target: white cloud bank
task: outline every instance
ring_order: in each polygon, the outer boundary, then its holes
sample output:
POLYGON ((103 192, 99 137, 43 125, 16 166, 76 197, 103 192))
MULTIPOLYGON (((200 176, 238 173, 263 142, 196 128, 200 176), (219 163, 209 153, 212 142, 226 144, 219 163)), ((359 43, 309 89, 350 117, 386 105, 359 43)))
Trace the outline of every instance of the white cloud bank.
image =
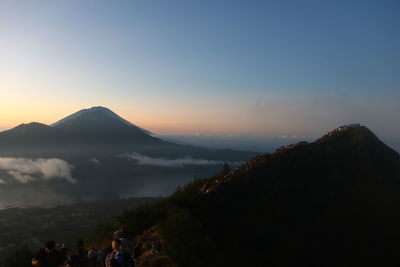
POLYGON ((61 159, 53 158, 46 159, 42 158, 36 159, 18 158, 0 157, 0 170, 5 170, 11 176, 18 181, 22 183, 27 183, 36 180, 43 180, 48 181, 54 179, 64 179, 71 183, 76 183, 76 181, 71 174, 72 166, 65 161, 61 159))
MULTIPOLYGON (((183 158, 173 159, 151 157, 134 152, 126 153, 120 155, 120 157, 130 160, 137 160, 139 165, 152 165, 168 167, 181 167, 185 165, 196 165, 200 166, 211 165, 219 165, 224 164, 225 161, 210 160, 204 159, 196 159, 188 156, 183 158)), ((240 164, 235 162, 231 165, 240 164)))

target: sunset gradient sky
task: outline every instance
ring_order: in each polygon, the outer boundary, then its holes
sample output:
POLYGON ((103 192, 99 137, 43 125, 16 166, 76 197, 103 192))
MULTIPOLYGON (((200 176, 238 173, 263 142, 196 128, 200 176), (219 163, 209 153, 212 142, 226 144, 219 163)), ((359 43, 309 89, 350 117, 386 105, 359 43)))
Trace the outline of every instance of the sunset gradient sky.
POLYGON ((58 1, 0 0, 0 131, 25 122, 37 121, 48 124, 79 110, 93 106, 106 106, 133 123, 158 134, 192 134, 196 133, 225 134, 318 136, 342 124, 361 122, 386 140, 399 141, 400 134, 400 1, 394 0, 327 1, 323 0, 238 1, 234 0, 190 1, 184 0, 136 1, 62 0, 58 1))

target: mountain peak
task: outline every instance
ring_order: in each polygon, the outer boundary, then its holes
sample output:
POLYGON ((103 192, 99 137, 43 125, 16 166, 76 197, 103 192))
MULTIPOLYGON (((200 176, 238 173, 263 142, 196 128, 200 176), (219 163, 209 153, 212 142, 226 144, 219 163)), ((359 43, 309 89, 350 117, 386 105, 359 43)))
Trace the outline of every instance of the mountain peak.
POLYGON ((382 143, 374 133, 365 126, 358 124, 350 124, 348 125, 344 125, 337 128, 329 132, 317 140, 316 139, 316 143, 320 143, 337 140, 346 140, 353 144, 358 144, 366 142, 371 143, 382 143))
POLYGON ((92 113, 102 113, 106 115, 110 115, 115 116, 120 120, 122 120, 125 124, 129 125, 133 125, 131 123, 123 119, 109 109, 105 107, 100 106, 97 106, 86 109, 83 109, 68 116, 50 125, 50 126, 55 127, 59 126, 68 121, 74 120, 92 113))
POLYGON ((32 122, 28 123, 24 123, 17 126, 11 129, 7 130, 1 133, 13 133, 17 132, 21 134, 24 133, 29 133, 33 131, 37 133, 38 132, 40 132, 52 130, 49 126, 42 123, 36 122, 32 122))
POLYGON ((76 127, 94 128, 103 127, 115 126, 124 127, 133 127, 147 134, 151 134, 150 132, 135 125, 119 116, 111 110, 105 107, 100 106, 97 106, 86 109, 83 109, 64 118, 50 125, 51 127, 58 128, 68 128, 70 129, 76 127))
POLYGON ((36 140, 34 141, 36 144, 38 139, 43 139, 50 140, 52 135, 57 134, 57 130, 44 124, 36 122, 33 122, 25 124, 21 124, 11 129, 1 132, 0 135, 3 139, 3 143, 11 144, 15 137, 18 139, 18 144, 22 144, 29 141, 36 140))
POLYGON ((18 128, 48 128, 49 126, 42 123, 36 122, 32 122, 28 123, 24 123, 19 125, 15 127, 15 129, 18 128))
POLYGON ((100 106, 95 106, 88 109, 91 110, 105 110, 112 111, 106 107, 100 106))
POLYGON ((111 113, 116 114, 113 111, 106 107, 100 106, 95 106, 90 108, 84 109, 80 110, 82 111, 89 112, 100 112, 111 113))

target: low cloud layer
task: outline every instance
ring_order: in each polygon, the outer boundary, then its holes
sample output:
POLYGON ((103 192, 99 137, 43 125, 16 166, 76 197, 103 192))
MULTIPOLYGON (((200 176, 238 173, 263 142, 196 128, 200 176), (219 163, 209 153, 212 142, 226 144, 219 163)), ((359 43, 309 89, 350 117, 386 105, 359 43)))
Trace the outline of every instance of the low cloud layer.
POLYGON ((37 180, 43 180, 47 181, 55 179, 64 179, 71 183, 76 183, 76 181, 71 174, 72 166, 65 161, 61 159, 53 158, 45 159, 41 158, 37 159, 17 158, 0 157, 0 170, 4 170, 12 177, 16 180, 22 183, 26 183, 37 180))
MULTIPOLYGON (((189 157, 174 159, 151 157, 134 152, 129 153, 125 153, 119 156, 129 160, 133 160, 137 161, 139 165, 152 165, 168 167, 181 167, 185 165, 195 165, 199 166, 214 165, 219 165, 224 164, 224 161, 211 160, 203 159, 196 159, 189 157)), ((231 164, 237 164, 236 162, 231 164)))
POLYGON ((89 158, 89 160, 90 162, 95 164, 96 165, 100 166, 101 165, 99 160, 97 158, 93 157, 89 158))

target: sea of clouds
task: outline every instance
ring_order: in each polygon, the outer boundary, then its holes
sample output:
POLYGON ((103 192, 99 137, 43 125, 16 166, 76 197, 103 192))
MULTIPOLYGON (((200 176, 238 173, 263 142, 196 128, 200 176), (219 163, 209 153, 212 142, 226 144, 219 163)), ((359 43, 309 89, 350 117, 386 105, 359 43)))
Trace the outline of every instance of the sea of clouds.
MULTIPOLYGON (((189 156, 188 157, 173 159, 164 158, 156 157, 152 157, 134 152, 125 153, 120 155, 121 158, 124 158, 129 160, 133 160, 137 161, 137 164, 142 165, 151 165, 167 167, 182 167, 185 165, 195 165, 199 166, 214 165, 221 165, 225 163, 225 161, 214 160, 200 159, 193 158, 189 156)), ((238 162, 233 162, 229 164, 236 165, 241 164, 238 162)))
MULTIPOLYGON (((73 166, 67 162, 61 159, 55 158, 42 158, 36 159, 20 158, 4 157, 0 157, 0 170, 4 171, 11 177, 21 183, 28 183, 33 181, 42 180, 47 181, 55 179, 64 179, 69 182, 75 184, 76 180, 72 176, 71 172, 73 168, 73 166)), ((0 178, 0 184, 5 184, 7 179, 0 178)))

